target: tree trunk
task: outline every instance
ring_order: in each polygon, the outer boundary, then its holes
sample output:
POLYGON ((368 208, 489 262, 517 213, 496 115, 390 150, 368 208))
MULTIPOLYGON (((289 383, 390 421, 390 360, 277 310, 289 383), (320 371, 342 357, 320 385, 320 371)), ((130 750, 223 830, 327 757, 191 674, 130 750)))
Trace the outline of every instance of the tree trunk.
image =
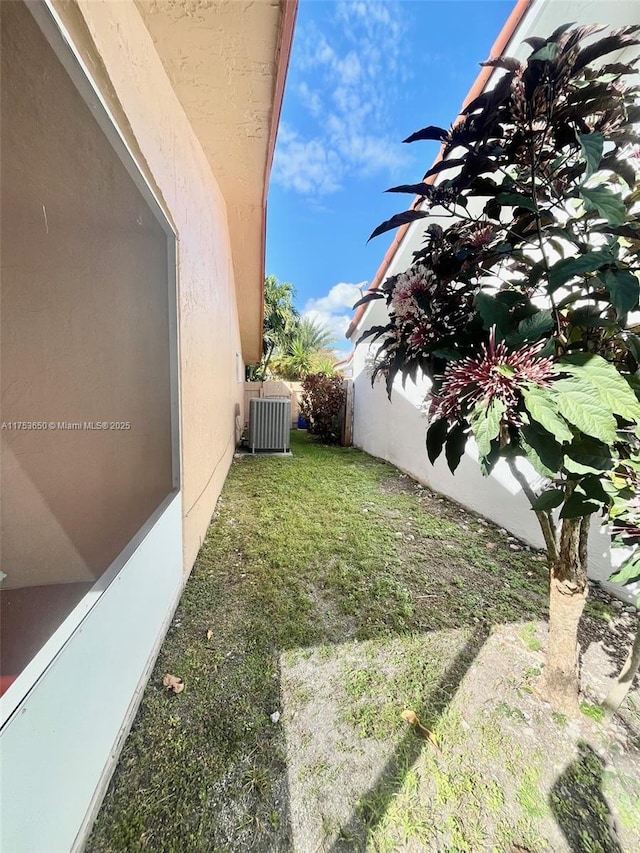
POLYGON ((542 691, 555 710, 568 715, 576 715, 579 710, 579 653, 577 637, 578 626, 587 597, 586 548, 590 517, 572 519, 563 519, 561 528, 559 548, 555 557, 550 556, 550 579, 549 634, 547 660, 541 683, 542 691))
POLYGON ((635 639, 631 649, 619 676, 617 681, 609 692, 603 704, 604 707, 610 715, 616 712, 626 697, 634 678, 640 667, 640 616, 639 618, 635 639))

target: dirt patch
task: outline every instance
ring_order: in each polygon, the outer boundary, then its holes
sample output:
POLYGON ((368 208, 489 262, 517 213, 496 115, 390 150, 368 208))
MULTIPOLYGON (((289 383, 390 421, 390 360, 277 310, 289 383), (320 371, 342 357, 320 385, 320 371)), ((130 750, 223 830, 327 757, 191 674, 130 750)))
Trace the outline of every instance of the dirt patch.
MULTIPOLYGON (((536 695, 535 686, 544 663, 545 625, 529 623, 499 627, 487 640, 469 644, 469 632, 445 632, 384 643, 368 642, 293 654, 282 661, 284 715, 294 851, 471 851, 535 851, 611 853, 640 849, 640 755, 628 731, 617 721, 604 725, 584 713, 575 721, 557 715, 536 695), (416 711, 423 723, 434 730, 439 749, 407 727, 399 716, 407 706, 416 711), (466 658, 459 686, 443 686, 448 671, 465 648, 466 658)), ((609 683, 600 658, 586 654, 584 680, 589 690, 609 683)), ((628 700, 631 706, 639 700, 637 693, 628 700)))
POLYGON ((415 758, 422 745, 408 730, 399 715, 409 705, 423 715, 423 698, 430 692, 440 691, 434 702, 434 708, 450 698, 445 677, 470 638, 467 631, 451 631, 446 633, 381 642, 377 641, 357 642, 285 655, 281 660, 284 724, 287 743, 287 770, 294 849, 299 852, 330 850, 336 842, 351 850, 367 830, 356 812, 358 803, 379 785, 381 780, 394 775, 409 755, 415 758), (419 655, 425 655, 429 665, 416 671, 420 664, 419 655))

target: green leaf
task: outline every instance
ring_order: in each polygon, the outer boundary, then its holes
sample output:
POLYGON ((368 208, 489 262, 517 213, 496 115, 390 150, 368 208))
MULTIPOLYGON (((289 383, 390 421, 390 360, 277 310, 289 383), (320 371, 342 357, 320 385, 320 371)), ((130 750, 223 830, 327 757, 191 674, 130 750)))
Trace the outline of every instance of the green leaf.
POLYGON ((609 580, 614 583, 627 584, 635 581, 640 580, 640 549, 633 552, 614 574, 610 576, 609 580))
POLYGON ((612 262, 613 258, 609 250, 594 250, 578 256, 561 260, 552 267, 549 273, 549 292, 552 293, 571 279, 595 271, 612 262))
POLYGON ((526 305, 528 302, 528 298, 523 293, 512 290, 503 290, 497 292, 495 295, 495 299, 509 308, 512 308, 517 305, 526 305))
POLYGON ((426 445, 429 461, 433 464, 440 455, 442 451, 447 435, 448 429, 448 424, 446 419, 442 418, 433 422, 428 428, 426 436, 426 445))
POLYGON ((564 466, 567 471, 580 475, 611 470, 614 464, 609 447, 605 444, 588 437, 584 437, 579 441, 575 442, 565 449, 565 455, 564 466))
POLYGON ((549 433, 544 430, 538 430, 531 426, 523 426, 521 429, 520 442, 526 457, 535 470, 542 476, 553 477, 561 468, 563 461, 563 452, 562 448, 549 433))
POLYGON ((621 196, 606 187, 599 186, 594 188, 589 189, 584 187, 580 188, 580 194, 585 202, 586 210, 595 210, 612 225, 622 225, 626 220, 627 216, 627 212, 621 196))
POLYGON ((491 450, 491 442, 499 435, 501 418, 505 411, 505 405, 500 399, 493 399, 487 408, 483 403, 479 403, 474 410, 471 421, 472 431, 477 444, 479 453, 482 458, 488 456, 491 450))
POLYGON ((598 277, 602 282, 609 293, 611 301, 619 318, 623 316, 637 308, 640 294, 640 283, 635 275, 628 270, 614 269, 616 270, 607 269, 598 277))
POLYGON ((597 388, 587 380, 572 377, 554 383, 553 392, 560 414, 571 424, 587 435, 592 436, 610 446, 616 442, 616 429, 617 425, 613 414, 604 406, 597 388))
POLYGON ((510 327, 511 323, 508 307, 488 293, 480 292, 475 297, 475 305, 483 321, 483 328, 488 329, 495 325, 500 332, 506 331, 510 327))
POLYGON ((532 509, 540 511, 546 511, 554 508, 560 505, 564 499, 564 490, 560 489, 551 489, 542 493, 532 504, 532 509))
POLYGON ((445 445, 445 454, 450 471, 453 474, 457 468, 463 455, 467 439, 467 424, 462 423, 454 425, 448 434, 445 445))
POLYGON ((506 377, 510 377, 515 375, 515 370, 512 366, 505 364, 500 364, 495 367, 498 373, 506 377))
POLYGON ((543 309, 536 312, 528 317, 524 318, 519 324, 516 332, 508 337, 508 343, 512 346, 517 346, 528 341, 535 342, 552 331, 555 325, 555 321, 552 311, 548 309, 543 309))
POLYGON ((553 42, 548 42, 529 57, 529 62, 534 60, 543 61, 551 61, 555 60, 558 54, 558 45, 553 42))
POLYGON ((483 476, 490 476, 500 456, 500 450, 499 443, 495 441, 491 444, 491 449, 488 455, 479 459, 480 469, 483 476))
POLYGON ((562 509, 560 514, 560 518, 572 519, 590 515, 601 508, 600 504, 589 500, 576 489, 567 500, 562 509))
POLYGON ((532 198, 526 195, 518 193, 499 193, 496 198, 499 203, 506 206, 511 206, 524 208, 533 211, 537 210, 536 209, 535 203, 532 198))
MULTIPOLYGON (((586 353, 577 353, 566 357, 556 365, 554 369, 571 374, 577 381, 590 383, 597 391, 604 408, 611 413, 616 414, 629 421, 640 423, 640 405, 631 387, 625 377, 619 373, 615 366, 598 355, 586 353)), ((559 391, 560 382, 553 384, 554 390, 559 391)), ((561 387, 566 388, 566 384, 561 387)))
POLYGON ((463 357, 460 352, 452 348, 444 347, 433 350, 431 354, 435 357, 441 358, 447 361, 452 361, 459 360, 463 357))
POLYGON ((605 491, 599 477, 592 474, 585 477, 580 481, 580 488, 587 498, 603 506, 609 506, 611 503, 611 497, 605 491))
POLYGON ((604 135, 601 133, 576 133, 581 149, 581 154, 586 163, 586 178, 590 177, 593 173, 598 170, 603 154, 604 140, 604 135))
POLYGON ((525 405, 531 417, 543 427, 561 443, 572 441, 573 435, 566 422, 558 413, 557 405, 549 390, 537 386, 531 386, 523 391, 525 405))
POLYGON ((587 328, 598 328, 617 329, 617 324, 612 321, 605 318, 601 315, 603 309, 595 305, 583 305, 570 312, 569 318, 572 325, 587 328))

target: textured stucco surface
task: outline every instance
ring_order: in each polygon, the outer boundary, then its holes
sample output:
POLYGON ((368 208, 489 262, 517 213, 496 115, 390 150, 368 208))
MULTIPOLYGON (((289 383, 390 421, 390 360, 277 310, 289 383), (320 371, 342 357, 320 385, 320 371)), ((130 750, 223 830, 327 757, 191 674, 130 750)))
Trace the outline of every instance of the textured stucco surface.
MULTIPOLYGON (((241 349, 232 252, 225 199, 200 143, 174 91, 150 35, 134 3, 103 0, 80 0, 79 4, 56 3, 56 7, 95 78, 132 150, 136 152, 178 235, 178 307, 179 319, 185 572, 190 569, 203 538, 235 448, 235 407, 242 404, 243 383, 237 381, 236 356, 241 349)), ((262 207, 256 217, 262 228, 262 207)), ((217 121, 216 113, 210 119, 214 127, 217 121)))
POLYGON ((269 163, 269 138, 271 128, 281 12, 281 4, 274 0, 136 0, 136 5, 152 37, 166 72, 204 150, 226 201, 238 300, 242 345, 245 363, 257 362, 261 354, 261 318, 263 262, 263 223, 264 191, 269 163))

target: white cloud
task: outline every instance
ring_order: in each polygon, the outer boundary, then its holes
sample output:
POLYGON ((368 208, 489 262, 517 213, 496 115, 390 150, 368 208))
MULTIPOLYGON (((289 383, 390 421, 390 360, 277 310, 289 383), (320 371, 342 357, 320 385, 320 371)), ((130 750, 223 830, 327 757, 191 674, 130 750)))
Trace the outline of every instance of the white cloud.
POLYGON ((298 85, 297 92, 301 100, 304 105, 314 117, 318 118, 322 111, 322 100, 319 93, 313 90, 304 81, 298 85))
POLYGON ((318 194, 322 195, 334 192, 340 187, 339 178, 342 170, 338 154, 326 146, 323 140, 316 138, 301 142, 296 133, 286 128, 284 135, 281 128, 279 139, 278 155, 274 161, 273 179, 285 187, 303 194, 318 194))
POLYGON ((390 126, 389 115, 403 77, 395 73, 402 50, 403 34, 399 4, 390 0, 340 0, 333 8, 333 17, 323 30, 313 22, 296 35, 291 73, 300 80, 292 91, 308 111, 317 126, 304 136, 294 131, 280 132, 274 164, 273 180, 287 188, 311 196, 327 195, 340 189, 346 177, 365 176, 380 172, 395 173, 408 162, 408 155, 402 148, 396 129, 390 126))
POLYGON ((313 310, 324 312, 336 312, 345 308, 352 309, 354 303, 361 298, 361 290, 367 285, 367 281, 357 284, 340 282, 332 287, 327 295, 323 297, 309 299, 305 305, 304 311, 307 312, 313 310))
POLYGON ((343 343, 347 329, 352 319, 352 310, 354 303, 360 299, 367 282, 357 284, 341 282, 333 286, 326 296, 309 299, 305 305, 302 313, 304 317, 308 317, 321 324, 331 331, 339 345, 343 343))

